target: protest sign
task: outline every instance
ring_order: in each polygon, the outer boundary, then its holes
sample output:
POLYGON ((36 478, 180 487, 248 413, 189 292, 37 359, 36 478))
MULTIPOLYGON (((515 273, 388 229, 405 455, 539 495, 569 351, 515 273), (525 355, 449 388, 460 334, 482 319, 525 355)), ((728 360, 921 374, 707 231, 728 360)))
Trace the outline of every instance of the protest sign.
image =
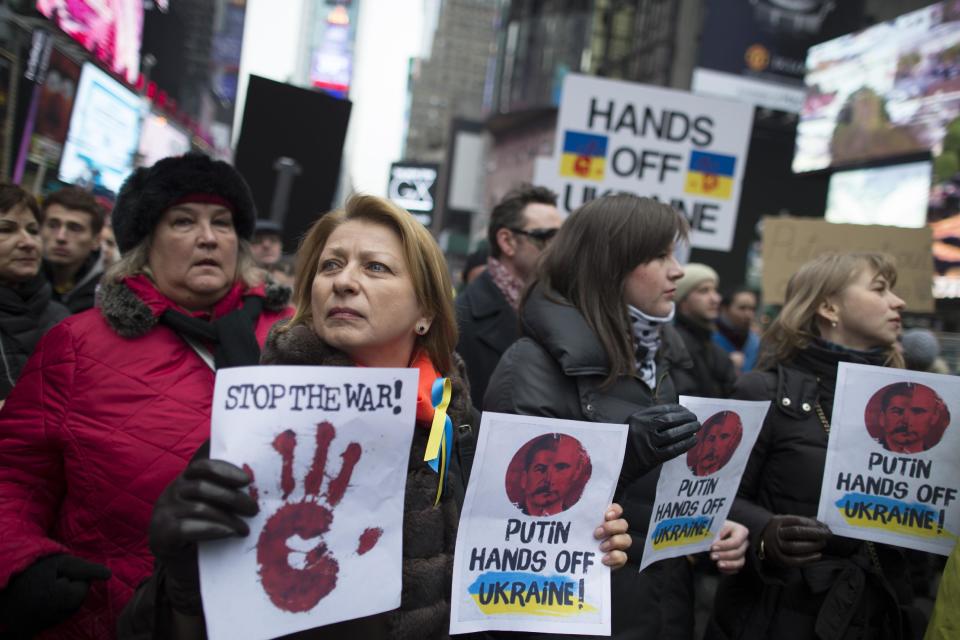
POLYGON ((415 369, 389 369, 287 366, 225 368, 217 372, 211 427, 211 458, 226 460, 246 470, 255 478, 249 492, 259 501, 260 513, 249 520, 250 536, 201 544, 199 556, 201 587, 208 634, 211 639, 265 639, 393 609, 400 605, 403 501, 415 415, 418 373, 415 369))
POLYGON ((960 377, 846 363, 840 363, 818 514, 818 519, 827 524, 834 534, 946 555, 950 554, 960 533, 960 433, 950 422, 960 412, 960 377))
POLYGON ((750 105, 675 90, 573 74, 565 76, 558 118, 554 156, 550 164, 535 164, 534 183, 552 188, 559 194, 558 207, 569 213, 589 201, 606 194, 622 192, 655 198, 674 207, 690 221, 692 247, 728 251, 732 245, 753 115, 750 105))
POLYGON ((764 217, 763 223, 762 257, 763 261, 762 296, 765 304, 783 304, 788 280, 803 264, 824 253, 859 251, 886 253, 895 259, 898 275, 895 291, 905 302, 908 310, 918 312, 932 312, 934 308, 932 292, 933 264, 930 251, 931 233, 930 228, 912 229, 877 225, 841 224, 827 222, 822 219, 787 217, 764 217))
POLYGON ((483 414, 475 459, 459 526, 454 562, 451 621, 451 634, 490 630, 599 635, 610 634, 610 569, 601 563, 602 553, 593 535, 613 497, 623 459, 627 435, 627 426, 490 413, 483 414))
POLYGON ((708 550, 719 534, 738 490, 741 478, 769 407, 769 401, 745 401, 712 399, 680 396, 679 403, 697 415, 703 426, 696 445, 686 453, 662 465, 658 482, 656 500, 648 527, 640 570, 657 561, 708 550))

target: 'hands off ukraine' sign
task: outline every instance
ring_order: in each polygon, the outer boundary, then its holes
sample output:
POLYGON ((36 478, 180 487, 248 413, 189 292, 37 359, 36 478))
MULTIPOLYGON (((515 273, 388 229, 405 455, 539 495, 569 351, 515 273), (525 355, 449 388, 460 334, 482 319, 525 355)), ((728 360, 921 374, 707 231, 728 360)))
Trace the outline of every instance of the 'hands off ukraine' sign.
POLYGON ((556 189, 560 196, 560 206, 568 212, 593 199, 609 193, 624 192, 657 198, 682 212, 691 224, 691 246, 726 251, 732 244, 753 113, 751 106, 668 89, 570 74, 565 79, 558 120, 554 159, 538 163, 534 182, 556 189))

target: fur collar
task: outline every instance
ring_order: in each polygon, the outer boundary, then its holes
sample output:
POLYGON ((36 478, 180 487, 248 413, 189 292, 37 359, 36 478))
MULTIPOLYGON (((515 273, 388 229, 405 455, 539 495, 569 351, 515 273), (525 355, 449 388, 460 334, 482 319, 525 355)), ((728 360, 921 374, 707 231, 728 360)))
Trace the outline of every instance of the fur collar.
MULTIPOLYGON (((109 326, 122 338, 138 338, 150 332, 158 322, 158 317, 154 315, 148 305, 126 286, 122 283, 103 283, 99 292, 99 303, 100 311, 109 326)), ((292 290, 269 280, 264 286, 264 311, 280 312, 288 305, 292 290)))

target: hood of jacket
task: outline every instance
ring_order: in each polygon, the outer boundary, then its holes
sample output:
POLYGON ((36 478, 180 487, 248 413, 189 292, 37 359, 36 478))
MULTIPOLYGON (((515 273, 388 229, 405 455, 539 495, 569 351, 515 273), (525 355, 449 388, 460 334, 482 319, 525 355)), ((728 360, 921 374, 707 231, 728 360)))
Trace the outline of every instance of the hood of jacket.
MULTIPOLYGON (((537 284, 527 297, 521 308, 521 320, 524 332, 544 347, 553 358, 559 363, 564 374, 569 376, 592 375, 606 376, 610 369, 609 360, 601 342, 580 311, 558 294, 547 290, 542 284, 537 284)), ((681 338, 671 326, 665 324, 661 329, 661 346, 657 354, 658 365, 687 368, 693 365, 681 338)))

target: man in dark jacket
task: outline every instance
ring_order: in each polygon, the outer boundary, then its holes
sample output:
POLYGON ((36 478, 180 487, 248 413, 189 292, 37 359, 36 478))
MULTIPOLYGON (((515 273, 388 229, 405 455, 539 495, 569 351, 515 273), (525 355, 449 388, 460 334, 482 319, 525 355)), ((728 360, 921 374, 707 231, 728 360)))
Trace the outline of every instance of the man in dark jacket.
POLYGON ((715 271, 705 264, 692 263, 684 266, 684 276, 676 283, 676 327, 692 360, 691 366, 675 370, 672 374, 679 394, 703 397, 726 398, 732 390, 736 377, 733 364, 726 352, 712 341, 712 334, 719 311, 720 297, 717 290, 719 279, 715 271))
POLYGON ((53 289, 53 299, 63 304, 74 314, 93 307, 96 287, 104 270, 100 250, 100 236, 104 225, 105 211, 92 194, 80 188, 69 186, 48 195, 42 204, 44 220, 41 232, 44 249, 44 272, 53 289))
POLYGON ((465 360, 474 406, 481 406, 488 382, 501 356, 520 335, 517 310, 523 289, 533 275, 540 253, 559 228, 563 219, 556 207, 556 194, 546 188, 523 185, 509 193, 493 208, 488 228, 490 252, 486 271, 469 284, 457 298, 456 309, 460 335, 457 351, 465 360))

